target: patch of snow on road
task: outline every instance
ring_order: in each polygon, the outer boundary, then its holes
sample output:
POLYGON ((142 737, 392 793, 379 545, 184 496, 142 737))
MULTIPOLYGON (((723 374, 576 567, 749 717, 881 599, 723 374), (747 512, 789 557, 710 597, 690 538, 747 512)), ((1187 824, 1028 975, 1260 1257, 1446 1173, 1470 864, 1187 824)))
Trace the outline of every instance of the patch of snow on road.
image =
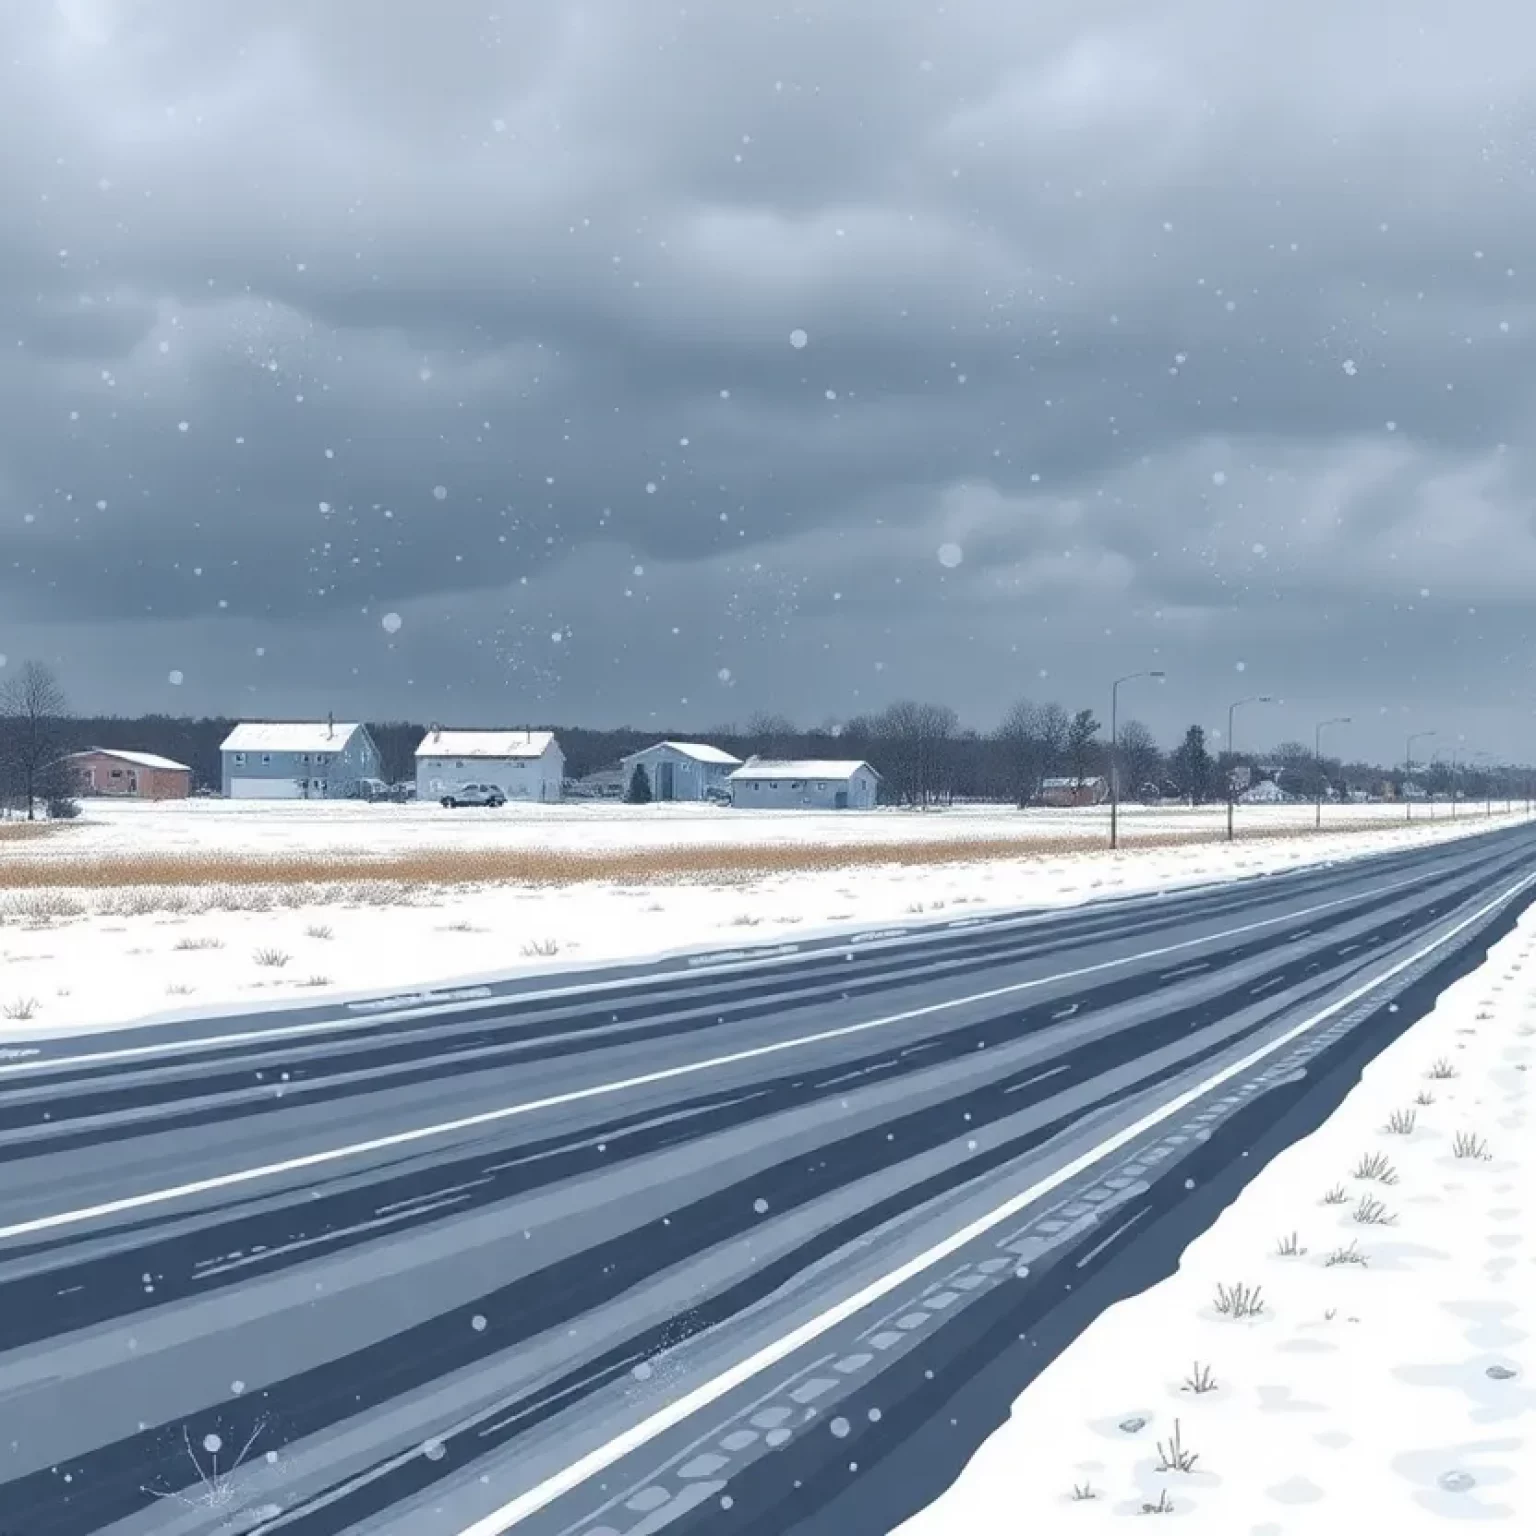
POLYGON ((1107 1311, 1027 1388, 948 1493, 900 1528, 901 1536, 1012 1536, 1024 1530, 1075 1536, 1166 1513, 1174 1530, 1218 1536, 1316 1536, 1323 1532, 1434 1533, 1465 1521, 1536 1531, 1536 1138, 1532 1134, 1532 1067, 1536 1060, 1536 908, 1475 972, 1446 991, 1433 1012, 1381 1055, 1326 1125, 1273 1160, 1205 1235, 1188 1247, 1176 1275, 1107 1311))

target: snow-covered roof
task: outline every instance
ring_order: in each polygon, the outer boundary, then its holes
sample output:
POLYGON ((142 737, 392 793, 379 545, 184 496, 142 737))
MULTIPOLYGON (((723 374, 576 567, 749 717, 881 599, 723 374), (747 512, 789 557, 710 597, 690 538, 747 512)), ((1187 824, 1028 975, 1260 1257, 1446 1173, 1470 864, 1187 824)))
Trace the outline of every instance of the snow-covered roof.
POLYGON ((358 723, 307 722, 245 722, 237 725, 221 745, 222 752, 341 752, 353 734, 363 727, 358 723))
POLYGON ((1080 780, 1074 777, 1046 777, 1041 782, 1043 789, 1061 789, 1093 786, 1105 782, 1102 776, 1086 776, 1080 780))
POLYGON ((73 758, 92 756, 107 756, 139 767, 186 772, 191 772, 190 766, 155 754, 129 750, 97 747, 68 755, 73 758))
POLYGON ((729 777, 734 780, 777 780, 781 779, 802 780, 827 780, 848 779, 862 769, 880 777, 869 764, 860 760, 786 760, 778 761, 755 759, 734 771, 729 777))
MULTIPOLYGON (((708 744, 669 740, 656 743, 641 751, 654 751, 660 748, 668 748, 682 755, 702 763, 731 766, 738 765, 743 761, 724 750, 708 744)), ((641 756, 640 751, 628 755, 625 761, 641 756)))
POLYGON ((553 733, 542 731, 439 730, 427 734, 414 752, 417 757, 442 757, 488 759, 527 759, 540 757, 556 742, 553 733))

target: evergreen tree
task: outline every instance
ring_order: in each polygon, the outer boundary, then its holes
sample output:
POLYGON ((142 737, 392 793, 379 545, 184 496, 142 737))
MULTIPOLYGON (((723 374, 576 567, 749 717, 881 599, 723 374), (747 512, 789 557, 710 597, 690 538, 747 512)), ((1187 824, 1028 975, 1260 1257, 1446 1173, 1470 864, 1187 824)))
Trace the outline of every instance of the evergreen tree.
POLYGON ((637 762, 634 767, 626 794, 626 802, 635 805, 650 804, 653 798, 649 777, 643 764, 637 762))
POLYGON ((1192 804, 1201 804, 1208 798, 1212 768, 1203 728, 1194 724, 1188 729, 1183 740, 1172 756, 1169 765, 1175 783, 1192 804))

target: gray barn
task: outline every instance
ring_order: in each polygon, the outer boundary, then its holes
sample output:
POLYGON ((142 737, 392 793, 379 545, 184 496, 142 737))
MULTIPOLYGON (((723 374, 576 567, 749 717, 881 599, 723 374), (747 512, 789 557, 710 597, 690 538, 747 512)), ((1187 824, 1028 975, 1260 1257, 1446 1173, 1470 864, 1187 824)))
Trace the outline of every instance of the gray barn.
POLYGON ((751 808, 867 809, 876 806, 880 776, 866 761, 801 760, 775 761, 755 758, 729 775, 733 806, 751 808))
POLYGON ((708 744, 673 741, 662 741, 621 759, 623 791, 627 794, 636 766, 643 768, 648 778, 652 799, 656 801, 703 801, 711 789, 728 794, 728 779, 731 771, 741 766, 741 759, 708 744))
POLYGON ((250 722, 237 725, 221 745, 221 790, 226 797, 237 799, 334 799, 349 796, 359 780, 381 778, 380 754, 366 727, 359 723, 315 722, 250 722))

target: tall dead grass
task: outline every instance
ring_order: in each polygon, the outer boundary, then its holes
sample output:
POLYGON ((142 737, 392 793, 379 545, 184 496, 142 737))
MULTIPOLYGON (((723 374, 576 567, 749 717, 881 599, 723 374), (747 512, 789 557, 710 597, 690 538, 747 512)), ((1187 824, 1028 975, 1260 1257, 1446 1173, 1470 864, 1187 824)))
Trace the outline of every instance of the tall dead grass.
MULTIPOLYGON (((415 850, 374 855, 349 851, 299 852, 270 855, 223 851, 0 860, 0 891, 40 892, 264 887, 277 905, 300 905, 305 887, 348 887, 365 903, 382 900, 381 887, 435 887, 494 884, 546 887, 593 883, 643 885, 756 878, 884 866, 918 868, 961 863, 1048 859, 1104 850, 1102 834, 1078 833, 1055 836, 893 841, 861 844, 690 845, 580 852, 541 849, 415 850)), ((1219 828, 1134 833, 1124 840, 1129 850, 1216 843, 1225 837, 1219 828)), ((1250 827, 1239 834, 1244 844, 1310 836, 1310 828, 1250 827)), ((1379 820, 1328 824, 1326 835, 1384 830, 1379 820)))
POLYGON ((67 824, 60 822, 12 820, 0 820, 0 842, 17 842, 42 838, 65 830, 67 824))

